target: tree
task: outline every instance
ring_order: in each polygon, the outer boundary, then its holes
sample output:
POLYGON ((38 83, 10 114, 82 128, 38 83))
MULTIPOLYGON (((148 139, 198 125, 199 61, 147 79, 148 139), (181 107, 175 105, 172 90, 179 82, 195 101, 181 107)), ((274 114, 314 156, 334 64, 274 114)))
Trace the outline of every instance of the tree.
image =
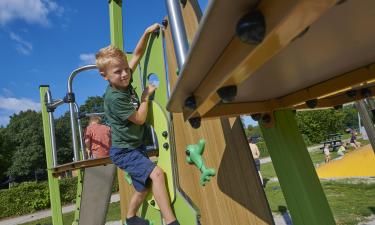
POLYGON ((344 122, 346 128, 357 128, 359 127, 358 122, 359 124, 358 117, 358 112, 354 105, 355 104, 351 104, 351 105, 344 106, 342 110, 345 115, 344 122))
POLYGON ((72 140, 71 131, 70 120, 70 116, 68 112, 67 111, 64 115, 57 119, 55 119, 55 135, 56 139, 57 157, 57 161, 59 165, 67 163, 72 162, 73 154, 72 140))
POLYGON ((11 164, 12 160, 11 159, 14 152, 14 149, 9 140, 9 137, 7 137, 6 130, 4 127, 0 128, 0 185, 2 182, 6 182, 7 178, 7 177, 6 173, 8 168, 11 164))
POLYGON ((13 178, 16 182, 37 178, 38 173, 46 175, 46 166, 44 150, 44 142, 42 120, 41 113, 30 110, 26 111, 22 111, 18 114, 11 116, 10 122, 6 129, 6 131, 11 143, 15 147, 15 152, 12 158, 11 166, 8 169, 7 174, 13 178))
POLYGON ((301 111, 297 112, 296 117, 297 122, 299 129, 303 136, 305 136, 313 143, 318 143, 324 141, 327 137, 327 135, 335 133, 342 133, 345 127, 344 122, 345 118, 345 114, 342 110, 338 110, 329 109, 325 110, 321 110, 301 111))
MULTIPOLYGON (((103 97, 97 96, 90 96, 92 97, 88 97, 88 98, 83 105, 80 106, 80 112, 85 113, 100 113, 104 112, 103 99, 103 97)), ((87 127, 88 123, 88 119, 87 118, 83 118, 85 119, 82 119, 81 124, 83 128, 87 127)))

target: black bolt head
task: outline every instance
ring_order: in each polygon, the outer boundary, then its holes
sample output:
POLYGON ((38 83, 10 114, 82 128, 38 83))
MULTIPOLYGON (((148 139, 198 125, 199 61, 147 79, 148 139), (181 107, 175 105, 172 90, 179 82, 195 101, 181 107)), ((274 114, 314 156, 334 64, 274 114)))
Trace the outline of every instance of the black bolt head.
POLYGON ((333 107, 335 108, 333 109, 338 110, 343 108, 343 105, 337 105, 333 107))
POLYGON ((316 107, 318 103, 318 100, 316 99, 310 99, 312 100, 308 100, 305 102, 308 107, 312 109, 316 107))
POLYGON ((237 24, 236 29, 236 33, 242 42, 249 44, 258 44, 263 41, 266 31, 266 26, 264 17, 262 13, 262 12, 256 10, 249 13, 242 17, 237 24))
POLYGON ((371 90, 367 88, 364 88, 360 90, 361 96, 364 96, 362 97, 367 98, 371 96, 372 94, 371 90))
POLYGON ((271 116, 268 114, 264 114, 262 117, 262 121, 265 123, 270 123, 271 121, 271 116))
POLYGON ((223 103, 227 103, 232 102, 237 94, 237 86, 235 85, 231 85, 229 86, 221 87, 221 88, 217 90, 217 94, 219 95, 222 100, 223 103))
POLYGON ((259 121, 262 117, 262 114, 258 113, 254 113, 256 114, 251 114, 251 118, 255 121, 259 121))
POLYGON ((199 117, 195 117, 188 119, 188 120, 190 124, 194 129, 198 129, 200 127, 201 123, 201 118, 199 117))
POLYGON ((185 107, 190 109, 192 110, 196 109, 197 105, 196 106, 196 101, 194 96, 189 96, 185 101, 184 106, 185 104, 185 107))
POLYGON ((350 90, 346 92, 346 95, 350 98, 352 98, 356 96, 357 95, 357 91, 355 90, 350 90))

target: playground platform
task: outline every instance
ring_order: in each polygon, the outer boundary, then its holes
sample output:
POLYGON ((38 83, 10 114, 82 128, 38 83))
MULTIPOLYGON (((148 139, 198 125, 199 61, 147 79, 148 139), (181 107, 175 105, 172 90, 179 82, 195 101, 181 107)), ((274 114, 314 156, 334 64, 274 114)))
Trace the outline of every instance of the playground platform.
POLYGON ((325 164, 321 164, 316 170, 319 178, 323 178, 358 177, 368 177, 375 176, 375 155, 373 150, 369 144, 358 149, 353 151, 346 154, 340 159, 334 160, 329 163, 325 164))

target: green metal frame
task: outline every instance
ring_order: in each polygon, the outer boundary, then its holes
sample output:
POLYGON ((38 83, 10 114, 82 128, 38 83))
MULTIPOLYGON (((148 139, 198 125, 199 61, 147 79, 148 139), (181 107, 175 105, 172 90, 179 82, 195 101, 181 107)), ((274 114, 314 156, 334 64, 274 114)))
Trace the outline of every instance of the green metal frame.
POLYGON ((123 40, 122 19, 122 0, 109 0, 110 25, 111 44, 122 50, 123 50, 123 40))
POLYGON ((84 169, 80 169, 78 170, 77 171, 77 190, 75 206, 76 206, 75 209, 74 220, 73 225, 78 225, 79 223, 81 202, 82 197, 83 185, 84 173, 84 169))
POLYGON ((49 121, 49 117, 47 111, 45 98, 46 94, 49 90, 49 85, 41 85, 39 89, 40 89, 40 97, 42 117, 43 123, 43 127, 45 146, 47 169, 49 189, 52 217, 52 221, 54 225, 63 225, 62 212, 60 195, 59 182, 58 178, 54 177, 51 169, 53 166, 52 149, 52 145, 50 131, 50 126, 52 121, 49 121))
POLYGON ((261 121, 260 126, 270 155, 289 209, 294 224, 299 225, 331 225, 335 223, 332 213, 321 185, 301 134, 298 129, 293 110, 280 110, 273 113, 274 124, 268 127, 270 125, 261 121))

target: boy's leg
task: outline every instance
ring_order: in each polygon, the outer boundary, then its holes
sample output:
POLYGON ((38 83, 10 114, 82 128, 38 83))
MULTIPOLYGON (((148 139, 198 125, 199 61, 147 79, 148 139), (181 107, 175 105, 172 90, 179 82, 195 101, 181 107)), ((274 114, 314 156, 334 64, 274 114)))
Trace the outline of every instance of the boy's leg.
POLYGON ((130 218, 135 216, 140 206, 144 200, 147 195, 148 191, 148 189, 145 190, 141 192, 135 191, 135 192, 132 196, 129 205, 129 207, 126 218, 130 218))
POLYGON ((161 211, 166 223, 169 224, 176 220, 176 218, 171 208, 170 203, 169 196, 167 193, 164 174, 163 170, 159 167, 155 167, 152 172, 151 171, 150 177, 152 181, 152 189, 154 197, 161 211))

